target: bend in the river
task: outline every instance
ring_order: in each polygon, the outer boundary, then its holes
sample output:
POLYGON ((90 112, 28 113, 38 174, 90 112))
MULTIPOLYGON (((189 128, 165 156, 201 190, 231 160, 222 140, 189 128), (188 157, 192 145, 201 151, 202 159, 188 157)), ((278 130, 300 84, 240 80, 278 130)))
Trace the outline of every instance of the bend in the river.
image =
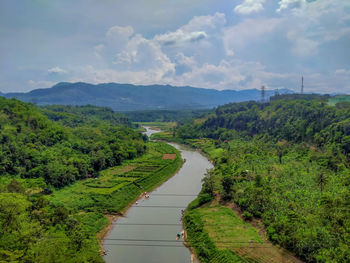
MULTIPOLYGON (((161 186, 149 194, 151 198, 138 200, 138 205, 133 205, 128 211, 125 217, 119 218, 112 230, 106 238, 103 245, 108 254, 104 256, 105 262, 122 263, 134 263, 143 262, 162 263, 166 262, 179 263, 190 262, 191 254, 188 248, 184 246, 183 239, 176 240, 177 233, 182 231, 183 228, 181 218, 182 214, 181 210, 186 208, 189 203, 197 196, 201 189, 201 181, 208 169, 212 168, 212 164, 202 155, 198 152, 189 149, 177 144, 172 143, 170 144, 180 151, 182 156, 186 161, 178 172, 161 186)), ((146 126, 148 136, 158 131, 152 130, 146 126)))

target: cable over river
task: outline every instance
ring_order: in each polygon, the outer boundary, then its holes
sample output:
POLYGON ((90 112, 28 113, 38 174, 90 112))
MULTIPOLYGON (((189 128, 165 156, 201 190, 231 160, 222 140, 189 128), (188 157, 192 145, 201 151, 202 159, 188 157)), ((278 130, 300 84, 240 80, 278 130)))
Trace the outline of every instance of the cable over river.
MULTIPOLYGON (((162 263, 166 262, 177 263, 184 263, 191 262, 191 252, 183 244, 183 239, 176 240, 177 233, 181 232, 183 228, 181 220, 182 214, 181 210, 186 208, 189 203, 196 198, 201 189, 201 181, 205 174, 207 169, 212 168, 212 164, 200 153, 177 144, 169 143, 174 147, 181 151, 182 158, 186 160, 181 169, 172 177, 162 185, 149 194, 149 198, 143 198, 137 201, 128 211, 125 217, 118 218, 113 228, 105 238, 103 246, 107 253, 104 257, 104 261, 112 263, 134 263, 143 262, 162 263)), ((146 127, 148 136, 156 132, 158 132, 146 127)))

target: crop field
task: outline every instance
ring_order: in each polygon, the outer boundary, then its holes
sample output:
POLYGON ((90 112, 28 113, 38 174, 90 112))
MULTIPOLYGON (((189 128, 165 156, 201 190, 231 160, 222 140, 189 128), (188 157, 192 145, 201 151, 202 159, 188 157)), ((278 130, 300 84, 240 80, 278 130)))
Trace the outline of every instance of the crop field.
POLYGON ((350 102, 350 96, 348 95, 339 95, 337 96, 331 97, 328 102, 328 103, 330 106, 334 106, 338 103, 345 102, 350 102))
MULTIPOLYGON (((187 223, 186 227, 189 232, 201 233, 202 236, 197 237, 198 234, 191 233, 191 237, 188 241, 191 246, 191 241, 195 248, 197 243, 205 242, 203 240, 208 244, 206 249, 211 255, 209 258, 222 262, 232 262, 234 256, 239 257, 233 262, 260 262, 265 263, 276 262, 297 263, 302 262, 297 259, 289 252, 276 246, 269 242, 264 234, 260 233, 259 229, 242 220, 232 209, 216 203, 211 203, 195 209, 186 215, 187 223)), ((199 250, 199 255, 203 254, 204 251, 199 250)))
POLYGON ((120 166, 110 168, 100 172, 98 177, 79 181, 72 185, 59 190, 56 190, 50 199, 54 203, 58 205, 64 205, 72 209, 87 211, 114 212, 121 212, 129 203, 138 198, 141 193, 149 191, 166 180, 170 176, 181 166, 182 160, 179 152, 171 146, 160 142, 149 142, 147 145, 147 153, 141 157, 130 161, 126 161, 120 166), (165 159, 161 158, 166 154, 173 155, 174 159, 165 159))
POLYGON ((175 122, 135 122, 135 124, 138 124, 140 126, 145 126, 152 127, 154 129, 158 129, 164 131, 171 131, 175 126, 176 128, 177 123, 175 122))
POLYGON ((251 260, 259 262, 291 262, 300 262, 286 251, 273 245, 265 239, 265 240, 259 235, 258 230, 237 216, 233 210, 221 205, 212 205, 212 206, 200 208, 198 209, 204 221, 204 227, 208 233, 211 239, 215 241, 219 249, 229 249, 243 258, 247 260, 251 260))

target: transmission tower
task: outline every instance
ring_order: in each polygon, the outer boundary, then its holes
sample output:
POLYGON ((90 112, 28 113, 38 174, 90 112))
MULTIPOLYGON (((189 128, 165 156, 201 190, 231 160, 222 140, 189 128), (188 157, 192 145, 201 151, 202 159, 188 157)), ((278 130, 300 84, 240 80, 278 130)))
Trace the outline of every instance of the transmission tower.
POLYGON ((261 102, 264 103, 265 101, 265 88, 264 84, 261 88, 261 102))
POLYGON ((302 80, 301 85, 301 94, 303 94, 304 90, 304 79, 302 75, 302 79, 300 80, 302 80))

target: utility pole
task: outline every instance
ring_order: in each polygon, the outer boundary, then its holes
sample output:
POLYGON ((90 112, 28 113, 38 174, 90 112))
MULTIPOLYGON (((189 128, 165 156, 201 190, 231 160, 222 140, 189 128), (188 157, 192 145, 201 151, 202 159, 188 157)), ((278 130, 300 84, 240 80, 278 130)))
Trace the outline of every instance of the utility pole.
POLYGON ((301 90, 301 94, 305 93, 304 92, 304 79, 302 75, 302 79, 301 90))

